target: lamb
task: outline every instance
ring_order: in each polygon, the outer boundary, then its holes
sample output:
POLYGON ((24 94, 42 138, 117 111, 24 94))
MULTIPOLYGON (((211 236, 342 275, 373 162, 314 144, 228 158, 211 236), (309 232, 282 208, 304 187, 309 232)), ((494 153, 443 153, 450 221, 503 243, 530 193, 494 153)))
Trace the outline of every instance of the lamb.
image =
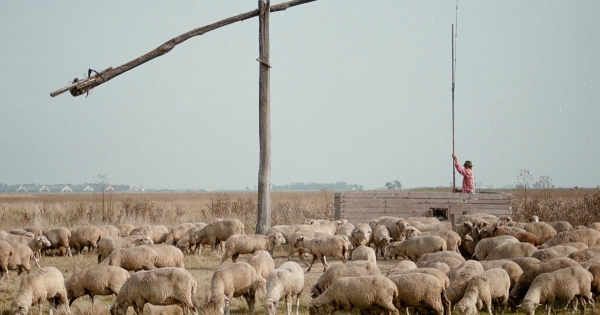
POLYGON ((353 249, 363 245, 370 245, 373 239, 372 228, 368 224, 364 223, 359 223, 352 232, 352 236, 351 240, 353 249))
POLYGON ((450 315, 451 309, 450 310, 451 303, 447 297, 447 292, 444 283, 437 278, 429 274, 421 273, 410 273, 391 276, 389 278, 395 285, 398 291, 398 295, 394 299, 394 304, 398 309, 410 307, 421 307, 425 306, 433 311, 436 315, 441 315, 445 314, 450 315))
POLYGON ((172 245, 162 244, 151 244, 147 245, 143 245, 153 249, 157 253, 157 257, 155 263, 155 268, 174 267, 184 268, 184 257, 182 251, 176 247, 172 245))
POLYGON ((568 302, 576 298, 580 301, 583 308, 581 314, 584 314, 586 302, 590 302, 594 311, 594 301, 592 300, 591 285, 593 278, 591 273, 579 266, 575 266, 546 273, 536 276, 525 296, 522 304, 518 306, 523 308, 527 315, 532 315, 538 305, 545 305, 548 311, 548 315, 552 311, 554 314, 554 301, 561 300, 568 302))
POLYGON ((138 314, 143 314, 144 304, 149 303, 155 305, 180 305, 183 309, 184 314, 188 313, 197 314, 197 310, 193 303, 192 297, 197 294, 197 282, 191 274, 183 268, 171 267, 135 273, 123 284, 114 302, 111 307, 111 314, 121 315, 125 315, 129 306, 133 306, 135 310, 138 314))
POLYGON ((308 230, 298 230, 290 235, 291 242, 289 247, 289 251, 287 259, 291 260, 294 254, 298 253, 299 258, 303 261, 306 266, 309 266, 308 262, 304 259, 304 255, 306 252, 304 248, 292 246, 298 238, 302 236, 311 239, 325 237, 329 235, 321 233, 316 233, 312 231, 308 230))
POLYGON ((383 258, 389 257, 388 256, 387 250, 389 245, 392 241, 392 239, 387 228, 383 225, 377 225, 373 230, 372 234, 373 236, 373 244, 375 248, 376 253, 379 252, 383 258))
POLYGON ((502 259, 507 259, 521 257, 528 257, 532 255, 537 249, 534 245, 524 242, 518 243, 505 243, 492 249, 489 253, 485 260, 488 261, 502 259))
POLYGON ((442 238, 436 235, 425 235, 413 237, 404 241, 390 243, 388 251, 390 256, 394 255, 399 256, 407 257, 415 262, 424 254, 447 250, 446 241, 442 238))
POLYGON ((174 245, 186 234, 188 230, 196 226, 195 224, 191 223, 182 223, 170 229, 165 240, 165 243, 169 245, 174 245))
POLYGON ((557 235, 557 231, 550 225, 544 222, 531 222, 524 226, 524 230, 533 234, 537 237, 540 243, 543 244, 551 238, 557 235))
POLYGON ((478 309, 478 305, 484 304, 489 315, 492 315, 492 302, 501 305, 503 315, 508 303, 509 290, 511 281, 507 273, 504 269, 495 268, 486 271, 470 279, 466 290, 461 300, 455 305, 455 309, 459 315, 475 315, 479 314, 478 309))
POLYGON ((67 249, 67 256, 72 256, 70 245, 71 232, 67 229, 63 227, 53 229, 49 230, 43 232, 43 236, 44 236, 49 240, 51 244, 50 249, 55 249, 63 247, 67 249))
POLYGON ((516 263, 512 261, 508 260, 497 260, 493 261, 484 261, 480 262, 483 267, 485 271, 496 268, 504 269, 507 273, 510 279, 510 290, 514 287, 523 273, 523 269, 516 263))
POLYGON ((241 262, 228 265, 215 271, 211 280, 211 291, 209 300, 206 304, 206 309, 214 309, 218 310, 220 314, 230 315, 230 300, 234 297, 244 296, 248 304, 250 314, 254 314, 255 301, 256 292, 259 288, 263 288, 266 284, 266 280, 260 276, 252 266, 245 262, 241 262))
POLYGON ((475 252, 474 256, 480 261, 485 260, 490 251, 494 248, 505 243, 520 243, 514 236, 510 235, 504 235, 500 236, 485 238, 478 242, 475 248, 475 252))
POLYGON ((374 250, 370 247, 363 245, 358 246, 360 247, 355 248, 352 252, 351 259, 352 261, 365 260, 373 262, 376 262, 376 254, 374 250))
POLYGON ((574 252, 578 251, 577 248, 570 246, 558 245, 549 248, 536 250, 531 256, 540 260, 541 261, 545 261, 553 258, 566 257, 570 254, 574 252))
POLYGON ((129 271, 150 270, 155 269, 156 262, 158 258, 158 253, 147 245, 130 248, 121 248, 115 250, 99 264, 106 265, 117 266, 125 269, 129 271))
POLYGON ((292 311, 292 307, 293 297, 296 296, 296 315, 298 315, 299 311, 300 297, 304 288, 304 272, 301 266, 294 262, 287 261, 281 264, 278 268, 273 270, 268 276, 266 280, 266 292, 264 305, 267 315, 275 315, 279 302, 285 298, 286 303, 287 315, 291 315, 292 311))
POLYGON ((473 277, 480 274, 484 272, 483 266, 479 262, 471 260, 467 260, 457 268, 451 271, 447 274, 450 280, 450 285, 446 292, 447 297, 451 302, 452 304, 456 304, 463 296, 467 288, 469 280, 473 277))
POLYGON ((30 260, 33 260, 38 266, 38 268, 41 268, 36 260, 35 261, 34 253, 29 246, 18 244, 12 247, 13 249, 13 253, 8 262, 7 266, 8 270, 17 270, 17 275, 20 276, 23 271, 26 271, 29 276, 31 269, 30 260))
POLYGON ((260 274, 263 278, 267 279, 269 273, 275 269, 275 263, 268 251, 260 250, 253 253, 251 257, 247 260, 248 264, 254 267, 258 274, 260 274))
POLYGON ((308 307, 310 315, 328 315, 338 310, 344 311, 349 313, 355 308, 363 310, 365 309, 369 310, 386 311, 395 315, 399 315, 398 309, 393 305, 394 299, 398 297, 398 289, 392 280, 382 276, 363 276, 361 277, 345 277, 335 280, 323 293, 309 302, 308 307))
POLYGON ((556 235, 540 246, 540 248, 548 248, 557 245, 561 245, 565 243, 574 242, 581 242, 585 244, 589 247, 600 246, 600 231, 595 230, 591 229, 585 229, 581 230, 576 230, 560 232, 556 235))
POLYGON ((99 228, 95 226, 82 226, 72 231, 71 232, 71 237, 69 241, 69 246, 74 249, 76 253, 80 254, 82 250, 88 247, 88 251, 95 250, 98 246, 98 241, 102 238, 103 234, 99 228))
POLYGON ((155 244, 150 238, 142 236, 136 235, 132 236, 122 237, 103 237, 98 243, 98 263, 105 259, 113 251, 117 249, 124 248, 129 248, 137 246, 144 245, 155 244))
POLYGON ((67 301, 67 291, 65 287, 63 274, 56 267, 44 267, 29 275, 24 277, 21 282, 15 297, 11 304, 11 310, 13 314, 28 314, 30 306, 38 305, 39 314, 42 315, 42 307, 44 300, 50 301, 50 309, 49 313, 53 315, 53 309, 58 307, 65 308, 67 312, 70 312, 67 301))
POLYGON ((0 258, 1 278, 4 279, 8 273, 8 263, 11 258, 13 255, 13 249, 11 245, 7 242, 2 240, 0 240, 0 258))
POLYGON ((308 272, 311 270, 312 266, 317 259, 320 259, 323 265, 323 271, 327 271, 328 265, 326 260, 326 256, 338 257, 341 258, 344 263, 346 263, 346 255, 350 245, 348 240, 343 236, 339 235, 330 236, 321 238, 310 239, 302 236, 298 238, 294 244, 295 247, 302 248, 307 252, 313 255, 313 258, 307 271, 308 272))
POLYGON ((240 254, 251 254, 259 250, 271 251, 274 247, 285 243, 285 239, 281 233, 277 232, 268 236, 266 235, 253 234, 247 235, 243 234, 230 236, 226 241, 224 253, 220 261, 219 268, 227 259, 231 258, 234 263, 236 262, 237 258, 240 254))
POLYGON ((368 261, 354 261, 344 264, 334 264, 329 268, 320 276, 315 284, 311 288, 311 297, 313 298, 318 296, 324 292, 336 279, 344 277, 376 276, 380 276, 381 274, 380 270, 376 263, 368 261))
POLYGON ((65 282, 70 306, 78 298, 85 295, 89 295, 93 304, 95 295, 109 295, 113 294, 117 295, 123 285, 130 277, 129 271, 116 266, 96 265, 96 266, 79 270, 73 273, 65 282))
POLYGON ((509 297, 509 304, 513 307, 520 303, 524 297, 532 282, 534 281, 535 277, 543 273, 546 273, 569 267, 578 266, 579 264, 571 259, 567 258, 555 258, 544 262, 536 263, 525 266, 521 266, 524 272, 515 286, 510 292, 509 297))

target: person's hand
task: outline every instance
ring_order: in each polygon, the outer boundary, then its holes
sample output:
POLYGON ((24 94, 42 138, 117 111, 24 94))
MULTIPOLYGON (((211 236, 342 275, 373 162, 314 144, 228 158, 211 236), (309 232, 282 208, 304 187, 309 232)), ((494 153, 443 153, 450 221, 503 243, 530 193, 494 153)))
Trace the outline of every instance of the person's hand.
POLYGON ((455 153, 452 153, 452 155, 453 159, 457 159, 457 157, 455 153))

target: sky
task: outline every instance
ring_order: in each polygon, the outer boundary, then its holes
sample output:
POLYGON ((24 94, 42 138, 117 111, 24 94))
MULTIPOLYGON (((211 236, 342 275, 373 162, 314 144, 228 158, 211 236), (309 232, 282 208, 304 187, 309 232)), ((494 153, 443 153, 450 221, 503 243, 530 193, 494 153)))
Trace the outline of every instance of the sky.
MULTIPOLYGON (((503 187, 517 184, 520 170, 528 169, 534 181, 548 175, 556 187, 597 187, 600 183, 600 1, 464 1, 435 1, 397 1, 320 0, 270 14, 271 102, 271 184, 348 182, 373 190, 397 179, 405 188, 450 186, 453 180, 452 156, 453 151, 451 73, 452 24, 456 24, 456 76, 454 132, 455 151, 460 161, 472 160, 478 189, 503 187)), ((248 19, 190 39, 166 54, 96 87, 88 96, 72 97, 68 92, 52 99, 49 93, 87 75, 88 68, 99 70, 118 66, 144 54, 182 33, 257 8, 257 1, 4 1, 0 2, 0 112, 0 184, 74 184, 98 182, 101 174, 111 183, 156 189, 240 190, 257 187, 259 159, 258 106, 258 18, 248 19)), ((457 187, 463 179, 456 173, 457 187)))

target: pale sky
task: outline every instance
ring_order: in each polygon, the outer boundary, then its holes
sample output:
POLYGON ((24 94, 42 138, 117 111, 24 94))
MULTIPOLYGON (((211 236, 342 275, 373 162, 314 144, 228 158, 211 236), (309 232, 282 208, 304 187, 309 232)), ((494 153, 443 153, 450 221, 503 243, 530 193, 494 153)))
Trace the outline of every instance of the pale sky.
MULTIPOLYGON (((0 110, 0 184, 72 184, 97 182, 99 174, 106 175, 111 183, 151 188, 224 190, 254 188, 258 180, 258 18, 245 20, 188 40, 169 53, 98 86, 89 96, 72 97, 69 92, 52 99, 49 93, 87 75, 88 67, 99 71, 131 61, 181 33, 257 8, 257 1, 1 1, 0 6, 0 110)), ((456 20, 456 1, 397 1, 320 0, 270 15, 271 76, 272 184, 345 182, 373 189, 397 179, 407 188, 449 186, 452 180, 451 26, 456 20)), ((535 181, 545 174, 558 187, 595 187, 600 184, 600 1, 458 1, 455 125, 456 152, 461 162, 472 160, 479 189, 516 184, 520 169, 528 169, 535 181)), ((457 186, 463 180, 457 173, 457 186)))

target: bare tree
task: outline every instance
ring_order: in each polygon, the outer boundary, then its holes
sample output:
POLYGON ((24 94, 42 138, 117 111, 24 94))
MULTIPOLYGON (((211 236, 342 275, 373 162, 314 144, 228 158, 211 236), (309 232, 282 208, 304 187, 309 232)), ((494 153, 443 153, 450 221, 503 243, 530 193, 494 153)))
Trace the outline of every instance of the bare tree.
POLYGON ((518 183, 524 190, 525 210, 527 210, 527 189, 529 185, 533 180, 533 178, 530 173, 528 169, 521 169, 517 178, 518 179, 518 183))
POLYGON ((106 198, 106 191, 108 184, 108 176, 99 174, 98 177, 98 184, 101 186, 102 190, 102 220, 105 221, 106 219, 106 208, 105 204, 106 198))

